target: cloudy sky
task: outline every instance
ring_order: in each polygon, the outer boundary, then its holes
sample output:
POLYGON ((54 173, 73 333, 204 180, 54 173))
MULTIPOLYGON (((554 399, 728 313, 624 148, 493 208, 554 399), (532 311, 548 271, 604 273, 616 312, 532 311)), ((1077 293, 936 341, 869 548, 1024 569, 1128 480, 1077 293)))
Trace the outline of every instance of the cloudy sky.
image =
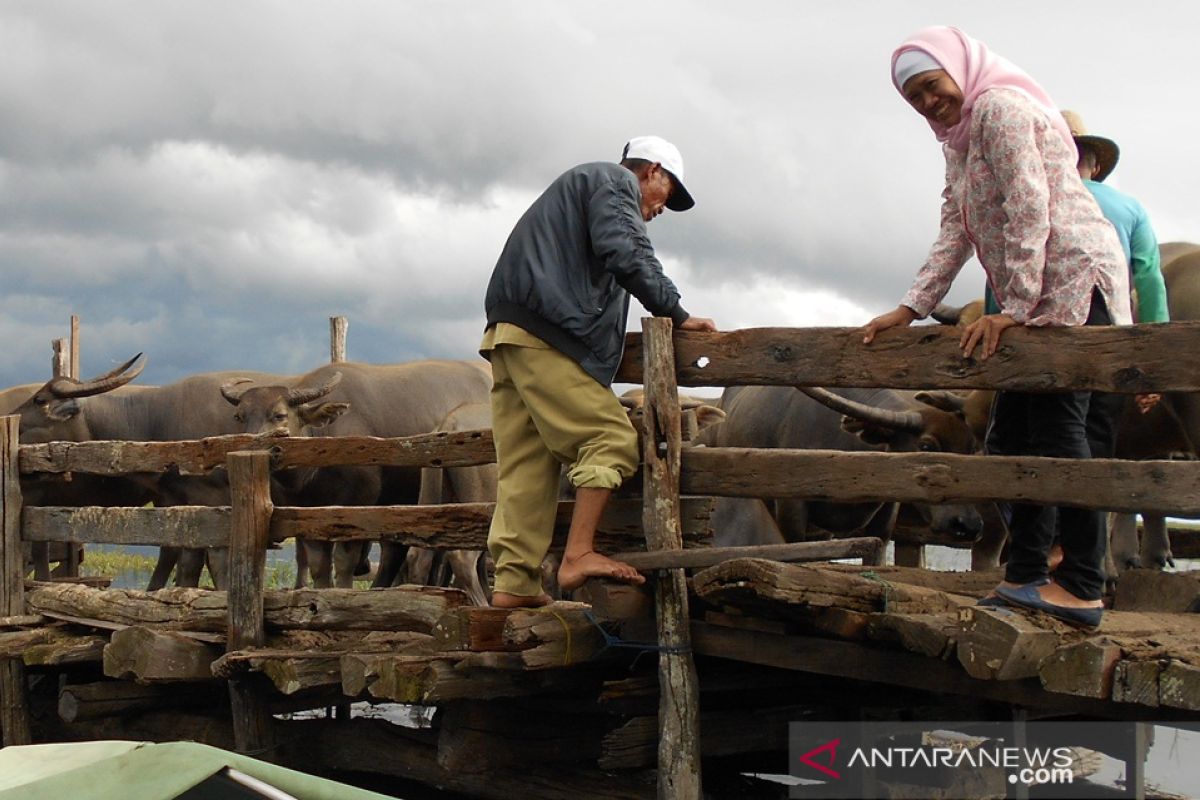
MULTIPOLYGON (((942 174, 940 150, 926 124, 893 91, 888 76, 889 53, 908 33, 929 23, 957 24, 1031 72, 1061 105, 1081 112, 1090 131, 1117 139, 1124 155, 1111 183, 1143 200, 1163 241, 1200 239, 1196 135, 1200 128, 1195 41, 1200 5, 1158 0, 1136 15, 1119 2, 760 2, 380 1, 30 2, 0 5, 0 386, 47 378, 51 339, 66 336, 71 313, 82 317, 82 372, 93 375, 142 350, 150 359, 142 382, 165 383, 195 372, 235 368, 300 373, 328 359, 328 317, 348 316, 350 358, 374 362, 473 357, 483 321, 481 296, 511 225, 549 181, 576 162, 616 159, 628 137, 652 132, 674 141, 683 151, 696 209, 655 219, 649 231, 688 308, 723 327, 857 325, 896 304, 935 236, 942 174)), ((979 294, 983 274, 968 264, 950 298, 963 301, 979 294)))

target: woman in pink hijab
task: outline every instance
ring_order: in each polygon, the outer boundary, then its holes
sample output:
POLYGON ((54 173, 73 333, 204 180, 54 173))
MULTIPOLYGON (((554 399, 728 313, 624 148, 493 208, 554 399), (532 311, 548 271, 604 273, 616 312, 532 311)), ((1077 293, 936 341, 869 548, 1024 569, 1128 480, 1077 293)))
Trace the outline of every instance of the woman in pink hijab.
MULTIPOLYGON (((870 321, 863 332, 868 345, 879 332, 928 316, 972 253, 980 260, 1002 312, 985 316, 965 329, 961 342, 965 358, 979 347, 981 360, 994 354, 1004 331, 1013 326, 1069 326, 1131 322, 1127 269, 1118 236, 1078 177, 1076 149, 1069 130, 1046 90, 1016 66, 956 28, 941 26, 920 30, 892 53, 892 81, 904 99, 926 120, 943 147, 946 165, 940 233, 910 290, 896 309, 870 321)), ((1084 628, 1098 625, 1102 615, 1104 520, 1099 512, 1064 507, 1056 510, 1064 557, 1051 579, 1046 561, 1056 533, 1055 508, 1017 505, 1013 507, 1009 559, 1005 579, 983 603, 1033 607, 1084 628)), ((1089 458, 1085 428, 1090 392, 1043 394, 1000 391, 993 408, 987 445, 989 452, 1074 458, 1089 458)))

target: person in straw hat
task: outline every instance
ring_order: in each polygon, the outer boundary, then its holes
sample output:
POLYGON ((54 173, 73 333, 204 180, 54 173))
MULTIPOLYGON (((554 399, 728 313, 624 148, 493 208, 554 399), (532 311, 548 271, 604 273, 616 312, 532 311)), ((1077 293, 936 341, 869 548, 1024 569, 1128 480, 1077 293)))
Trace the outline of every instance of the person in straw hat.
MULTIPOLYGON (((926 120, 943 147, 947 173, 939 236, 900 306, 866 324, 862 340, 868 345, 883 331, 929 315, 972 253, 978 257, 999 303, 999 313, 985 315, 964 329, 961 341, 963 356, 993 356, 1004 332, 1014 326, 1072 326, 1131 322, 1128 274, 1118 238, 1076 173, 1077 151, 1070 131, 1047 92, 1020 68, 956 28, 939 26, 920 30, 892 52, 892 81, 900 95, 926 120)), ((1036 609, 1083 628, 1099 625, 1102 615, 1104 520, 1099 512, 1083 509, 1015 505, 1010 526, 1010 553, 1005 575, 990 601, 1036 609), (1065 555, 1052 580, 1047 565, 1055 535, 1058 515, 1065 555)), ((1040 393, 1008 391, 998 393, 991 422, 1005 432, 1004 453, 1076 458, 1090 458, 1084 427, 1090 392, 1040 393)))

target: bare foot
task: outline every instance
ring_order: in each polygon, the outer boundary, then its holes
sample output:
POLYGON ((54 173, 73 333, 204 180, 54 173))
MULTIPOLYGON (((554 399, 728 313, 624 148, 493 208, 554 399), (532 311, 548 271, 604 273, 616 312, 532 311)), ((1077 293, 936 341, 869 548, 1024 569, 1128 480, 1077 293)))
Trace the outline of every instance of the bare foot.
POLYGON ((516 595, 503 592, 493 592, 491 606, 498 608, 534 608, 543 606, 552 602, 552 598, 547 594, 543 593, 535 596, 516 595))
POLYGON ((570 591, 579 587, 590 577, 608 578, 636 585, 644 584, 646 578, 630 565, 611 559, 592 550, 575 557, 565 555, 558 572, 558 584, 563 591, 570 591))

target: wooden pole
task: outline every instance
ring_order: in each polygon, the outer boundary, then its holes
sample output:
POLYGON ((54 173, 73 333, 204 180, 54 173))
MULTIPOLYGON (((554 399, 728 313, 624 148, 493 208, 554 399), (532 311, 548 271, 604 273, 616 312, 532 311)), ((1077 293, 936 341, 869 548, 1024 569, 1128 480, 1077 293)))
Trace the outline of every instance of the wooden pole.
MULTIPOLYGON (((683 569, 661 570, 655 588, 658 634, 660 649, 658 663, 660 691, 658 765, 658 798, 674 800, 697 800, 701 799, 700 747, 698 682, 691 649, 686 578, 683 569)), ((676 380, 671 320, 651 317, 642 321, 645 361, 644 378, 646 415, 643 437, 644 478, 644 505, 643 520, 648 550, 682 550, 679 487, 680 452, 682 447, 681 418, 676 380)))
POLYGON ((62 377, 69 376, 70 371, 69 348, 68 340, 64 338, 60 338, 52 340, 52 360, 51 364, 52 374, 55 377, 62 377))
MULTIPOLYGON (((2 528, 0 535, 0 617, 24 615, 24 557, 22 548, 20 522, 22 499, 20 490, 18 457, 19 443, 19 416, 7 416, 0 419, 0 521, 2 528)), ((0 659, 0 734, 4 746, 30 744, 32 737, 24 664, 19 658, 11 659, 0 659)))
POLYGON ((69 368, 68 374, 72 379, 81 380, 80 347, 80 317, 77 315, 72 315, 70 319, 70 345, 69 368))
MULTIPOLYGON (((230 453, 227 462, 231 491, 231 524, 229 550, 229 567, 227 651, 263 646, 265 640, 263 596, 266 554, 272 511, 269 483, 270 455, 265 451, 230 453)), ((242 676, 229 679, 235 746, 240 753, 261 757, 273 747, 272 720, 265 698, 255 687, 252 676, 242 676)))
POLYGON ((330 320, 330 357, 331 363, 341 363, 346 361, 346 346, 348 323, 347 317, 341 316, 332 316, 330 320))

